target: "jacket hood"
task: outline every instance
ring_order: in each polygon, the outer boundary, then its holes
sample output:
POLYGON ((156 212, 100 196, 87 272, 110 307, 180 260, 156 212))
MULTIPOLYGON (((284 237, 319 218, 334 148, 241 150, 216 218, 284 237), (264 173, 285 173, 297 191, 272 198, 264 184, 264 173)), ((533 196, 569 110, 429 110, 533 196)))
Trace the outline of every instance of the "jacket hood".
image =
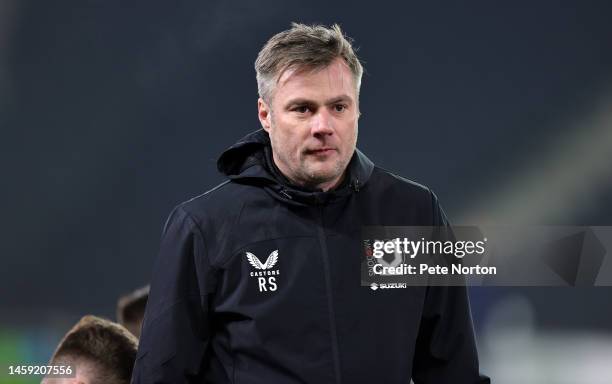
POLYGON ((289 203, 306 204, 322 204, 343 197, 360 189, 366 185, 372 173, 374 165, 362 152, 356 149, 347 167, 348 182, 343 183, 344 186, 332 191, 324 192, 320 190, 310 190, 291 185, 273 173, 266 161, 267 151, 271 154, 270 140, 266 130, 260 129, 245 136, 222 153, 217 162, 218 170, 229 178, 237 182, 261 186, 276 197, 289 203))

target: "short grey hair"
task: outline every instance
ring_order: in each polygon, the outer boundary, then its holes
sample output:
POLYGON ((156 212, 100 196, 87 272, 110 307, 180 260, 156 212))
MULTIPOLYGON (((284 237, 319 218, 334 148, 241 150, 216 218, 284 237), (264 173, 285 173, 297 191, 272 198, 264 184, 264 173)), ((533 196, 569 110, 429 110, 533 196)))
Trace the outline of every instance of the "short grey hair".
POLYGON ((259 53, 255 63, 256 75, 259 95, 266 103, 270 104, 275 87, 281 75, 288 69, 301 68, 316 70, 324 68, 331 64, 336 58, 342 58, 348 66, 353 75, 358 98, 363 70, 361 62, 356 55, 352 46, 352 39, 344 35, 338 24, 328 27, 320 25, 308 25, 297 23, 292 23, 292 27, 273 36, 264 46, 259 53))

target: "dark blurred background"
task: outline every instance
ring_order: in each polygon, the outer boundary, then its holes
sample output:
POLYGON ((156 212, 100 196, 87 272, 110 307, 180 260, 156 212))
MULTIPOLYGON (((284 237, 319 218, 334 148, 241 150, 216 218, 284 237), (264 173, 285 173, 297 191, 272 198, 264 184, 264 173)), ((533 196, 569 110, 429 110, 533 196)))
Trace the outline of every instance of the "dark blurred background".
MULTIPOLYGON (((164 221, 173 206, 222 182, 215 163, 219 152, 247 133, 259 128, 256 111, 257 92, 253 62, 268 37, 290 26, 290 22, 338 24, 354 39, 366 69, 362 84, 359 146, 376 164, 433 188, 455 224, 510 223, 560 225, 610 225, 612 221, 612 3, 583 1, 495 2, 400 2, 248 1, 187 1, 161 2, 0 0, 0 153, 2 208, 0 255, 0 362, 45 363, 64 332, 84 314, 90 313, 114 319, 117 296, 148 283, 164 221)), ((484 371, 501 383, 612 383, 612 288, 479 288, 471 288, 472 307, 484 371)))

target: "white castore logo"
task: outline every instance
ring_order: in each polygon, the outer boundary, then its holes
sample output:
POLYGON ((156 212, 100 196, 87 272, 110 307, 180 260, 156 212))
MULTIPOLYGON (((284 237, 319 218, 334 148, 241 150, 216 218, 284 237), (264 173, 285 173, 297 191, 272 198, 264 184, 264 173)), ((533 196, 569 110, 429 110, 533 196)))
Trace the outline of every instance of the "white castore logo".
POLYGON ((263 264, 261 262, 257 256, 250 252, 246 252, 247 259, 251 266, 255 268, 255 271, 250 272, 250 277, 257 277, 258 281, 258 287, 260 292, 276 291, 278 289, 276 278, 280 273, 279 269, 271 269, 277 264, 278 260, 279 251, 277 250, 271 252, 263 264))
POLYGON ((265 270, 270 269, 277 263, 278 259, 278 250, 274 250, 268 257, 265 263, 263 265, 260 261, 255 255, 249 252, 246 252, 247 259, 251 265, 257 269, 265 270))

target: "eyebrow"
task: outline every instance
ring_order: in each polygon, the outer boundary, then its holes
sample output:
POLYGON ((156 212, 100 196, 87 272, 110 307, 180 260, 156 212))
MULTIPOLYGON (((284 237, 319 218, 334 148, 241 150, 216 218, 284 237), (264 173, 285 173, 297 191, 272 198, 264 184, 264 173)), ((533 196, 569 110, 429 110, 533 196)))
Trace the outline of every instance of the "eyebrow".
MULTIPOLYGON (((303 98, 297 98, 293 99, 290 99, 286 104, 286 106, 297 105, 305 105, 307 104, 314 105, 318 104, 314 101, 309 99, 303 98)), ((351 103, 352 99, 347 95, 341 95, 327 100, 323 103, 326 105, 334 104, 342 101, 351 103)))

